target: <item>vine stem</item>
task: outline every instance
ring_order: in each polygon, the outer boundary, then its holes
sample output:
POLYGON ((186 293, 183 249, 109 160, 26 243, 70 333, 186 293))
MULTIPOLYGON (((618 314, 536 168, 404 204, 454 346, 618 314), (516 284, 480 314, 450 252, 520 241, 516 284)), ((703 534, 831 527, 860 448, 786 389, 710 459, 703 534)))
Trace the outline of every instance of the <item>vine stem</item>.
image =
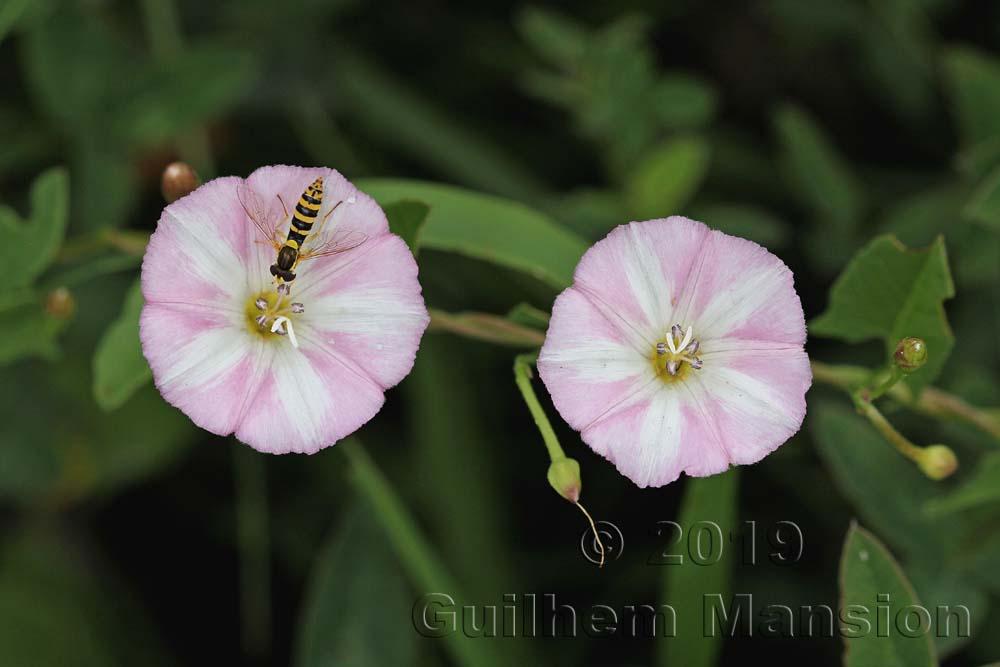
POLYGON ((233 443, 233 456, 236 508, 237 539, 240 571, 241 636, 244 652, 252 657, 266 657, 270 651, 271 639, 271 595, 269 531, 266 468, 262 455, 241 444, 233 443))
MULTIPOLYGON (((336 447, 344 453, 349 463, 353 482, 357 489, 371 504, 380 523, 410 579, 419 590, 426 593, 445 593, 461 599, 456 582, 441 564, 441 560, 424 537, 407 508, 356 438, 352 438, 336 447)), ((466 667, 490 667, 499 666, 501 660, 494 649, 475 639, 466 636, 461 632, 451 632, 444 637, 444 645, 457 663, 466 667)))
POLYGON ((533 375, 531 368, 537 360, 537 354, 529 353, 520 355, 515 358, 514 369, 515 381, 541 434, 551 462, 555 462, 567 458, 547 417, 531 385, 531 379, 533 375))

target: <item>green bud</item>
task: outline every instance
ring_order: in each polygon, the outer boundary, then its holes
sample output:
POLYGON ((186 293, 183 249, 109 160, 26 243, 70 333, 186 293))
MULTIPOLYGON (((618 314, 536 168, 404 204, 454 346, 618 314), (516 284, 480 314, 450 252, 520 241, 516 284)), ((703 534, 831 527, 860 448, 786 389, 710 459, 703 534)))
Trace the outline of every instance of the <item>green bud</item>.
POLYGON ((548 469, 547 478, 551 486, 559 495, 573 503, 578 503, 582 487, 582 483, 580 475, 580 466, 576 460, 569 458, 561 458, 552 462, 548 469))
POLYGON ((958 460, 954 453, 948 446, 938 444, 923 448, 919 454, 918 465, 927 477, 934 480, 941 480, 953 474, 958 466, 958 460))
POLYGON ((894 355, 894 361, 897 367, 904 373, 911 373, 922 367, 926 362, 928 355, 927 347, 923 339, 912 337, 908 337, 901 340, 897 346, 894 355))

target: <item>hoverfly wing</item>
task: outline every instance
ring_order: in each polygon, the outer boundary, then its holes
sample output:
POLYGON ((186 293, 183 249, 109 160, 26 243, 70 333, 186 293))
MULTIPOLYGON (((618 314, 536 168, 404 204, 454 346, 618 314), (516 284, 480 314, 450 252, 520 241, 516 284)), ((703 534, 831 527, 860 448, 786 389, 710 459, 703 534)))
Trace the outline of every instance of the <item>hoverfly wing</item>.
POLYGON ((338 230, 332 234, 331 238, 314 248, 308 248, 303 251, 300 256, 300 260, 305 260, 342 253, 358 247, 365 243, 369 239, 368 235, 358 231, 350 230, 338 230))
POLYGON ((275 243, 275 230, 280 222, 273 208, 267 207, 261 198, 252 188, 247 181, 243 179, 237 187, 237 195, 241 205, 247 216, 253 223, 264 240, 275 243))

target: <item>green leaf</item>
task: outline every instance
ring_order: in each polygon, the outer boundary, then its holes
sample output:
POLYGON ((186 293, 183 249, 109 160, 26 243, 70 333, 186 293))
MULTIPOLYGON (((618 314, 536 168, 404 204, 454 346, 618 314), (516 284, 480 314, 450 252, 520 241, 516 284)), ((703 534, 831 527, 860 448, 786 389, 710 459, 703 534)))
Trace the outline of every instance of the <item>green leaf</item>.
POLYGON ((388 204, 383 207, 388 220, 390 231, 399 236, 405 241, 415 257, 418 255, 421 231, 426 221, 430 207, 420 201, 402 200, 388 204))
POLYGON ((722 646, 722 633, 709 637, 703 619, 707 596, 719 595, 728 607, 731 575, 736 551, 729 536, 738 532, 738 495, 739 469, 734 468, 708 478, 688 478, 677 522, 683 531, 680 544, 688 546, 677 551, 683 560, 678 563, 668 562, 659 566, 664 568, 664 601, 676 609, 677 635, 662 644, 658 662, 665 667, 683 664, 687 667, 711 667, 715 665, 722 646))
POLYGON ((537 7, 527 7, 517 17, 516 26, 523 39, 542 57, 549 61, 551 65, 565 69, 571 69, 577 67, 584 57, 591 37, 589 30, 570 17, 537 7))
POLYGON ((347 513, 337 534, 322 548, 310 575, 296 649, 295 666, 300 667, 331 667, 348 664, 357 667, 383 667, 389 665, 408 665, 414 663, 417 635, 407 623, 385 624, 385 618, 408 618, 414 602, 388 542, 369 505, 362 505, 347 513))
POLYGON ((660 78, 652 92, 653 110, 664 128, 672 130, 682 130, 699 129, 710 123, 717 109, 717 95, 714 89, 706 82, 696 77, 684 74, 669 74, 660 78))
POLYGON ((459 182, 519 199, 531 200, 545 189, 506 149, 483 138, 456 118, 451 117, 433 104, 433 92, 412 89, 360 54, 340 47, 332 59, 338 102, 353 122, 366 129, 372 136, 381 138, 386 145, 459 182))
POLYGON ((631 213, 641 219, 663 218, 679 213, 701 185, 707 172, 710 159, 710 150, 706 141, 697 137, 683 137, 669 140, 650 150, 627 178, 625 186, 628 203, 631 213))
POLYGON ((847 161, 842 158, 817 122, 802 109, 792 106, 783 106, 774 113, 774 124, 780 146, 780 165, 786 181, 802 206, 812 214, 812 225, 810 233, 805 242, 805 250, 815 266, 825 273, 833 273, 843 265, 857 246, 855 236, 864 212, 864 194, 847 161))
POLYGON ((177 55, 145 70, 122 91, 123 99, 109 122, 109 129, 126 145, 155 145, 173 138, 180 133, 218 117, 231 108, 248 89, 255 74, 255 63, 249 53, 231 48, 211 45, 188 45, 177 55))
POLYGON ((943 56, 943 70, 950 100, 958 126, 963 148, 970 149, 1000 136, 1000 61, 985 54, 962 47, 949 49, 943 56))
POLYGON ((1000 167, 992 171, 978 186, 963 211, 963 215, 969 219, 983 224, 1000 232, 1000 167))
POLYGON ((747 238, 769 248, 780 248, 788 243, 790 232, 788 225, 768 211, 752 204, 718 203, 709 203, 694 207, 691 213, 692 217, 703 222, 709 226, 731 235, 747 238))
POLYGON ((12 268, 6 280, 7 289, 30 285, 52 262, 64 237, 68 216, 69 182, 67 172, 61 168, 53 168, 38 176, 32 185, 29 197, 31 211, 28 220, 21 219, 15 211, 7 207, 0 207, 0 232, 4 237, 4 243, 0 245, 0 263, 12 268))
POLYGON ((943 497, 933 499, 927 503, 926 509, 929 515, 934 516, 962 511, 982 506, 1000 502, 1000 453, 995 452, 984 455, 980 461, 974 474, 971 478, 949 494, 943 497))
POLYGON ((12 290, 0 296, 0 314, 8 323, 3 334, 0 338, 0 366, 22 359, 29 358, 55 359, 59 355, 58 337, 68 324, 68 320, 50 315, 46 310, 41 296, 31 289, 22 288, 12 290))
POLYGON ((930 569, 907 566, 906 571, 922 603, 927 609, 935 610, 931 632, 939 659, 943 659, 954 653, 970 642, 975 635, 980 631, 990 609, 990 601, 987 592, 969 579, 965 573, 957 571, 953 568, 943 568, 930 569), (959 616, 948 617, 936 611, 945 608, 955 611, 959 616), (961 617, 963 608, 968 609, 968 628, 961 627, 964 621, 961 617), (941 620, 948 623, 944 627, 941 620))
POLYGON ((946 551, 960 544, 962 525, 958 522, 927 517, 920 510, 928 501, 943 496, 945 491, 941 484, 930 480, 886 442, 869 422, 852 410, 838 403, 819 401, 809 407, 809 428, 819 453, 836 486, 862 518, 909 560, 920 560, 934 566, 939 565, 946 551), (891 488, 886 488, 886 480, 892 480, 891 488))
POLYGON ((453 252, 518 270, 528 274, 556 289, 562 289, 571 284, 574 268, 587 248, 586 243, 544 215, 518 203, 450 186, 417 181, 389 179, 364 179, 358 182, 358 187, 372 196, 382 205, 401 200, 421 201, 431 207, 420 240, 420 248, 453 252))
POLYGON ((810 332, 816 335, 834 337, 854 343, 876 338, 882 339, 885 345, 887 362, 891 363, 892 355, 899 340, 908 336, 920 337, 926 342, 929 354, 927 364, 906 379, 917 392, 937 377, 950 354, 954 341, 943 307, 943 301, 952 297, 954 292, 943 239, 939 238, 927 249, 911 250, 891 236, 880 236, 859 251, 833 285, 827 310, 810 323, 810 332))
POLYGON ((6 0, 4 4, 0 7, 0 41, 1 43, 8 33, 16 24, 30 4, 33 0, 6 0))
POLYGON ((890 552, 876 537, 853 522, 845 540, 840 566, 840 585, 843 609, 848 613, 853 609, 858 617, 864 617, 870 624, 868 631, 859 625, 852 626, 858 636, 845 635, 845 667, 936 667, 937 663, 934 646, 928 628, 922 628, 923 633, 914 637, 903 635, 896 623, 890 622, 885 630, 888 636, 881 636, 876 627, 877 604, 889 605, 889 617, 894 620, 907 606, 919 604, 916 593, 890 552), (888 602, 879 602, 879 595, 888 595, 888 602))
POLYGON ((548 328, 550 317, 550 313, 523 302, 518 304, 507 313, 507 319, 519 324, 544 331, 548 328))
POLYGON ((774 113, 774 125, 781 147, 784 170, 802 204, 811 210, 825 222, 834 226, 830 232, 837 234, 852 232, 859 221, 863 206, 861 188, 845 160, 841 157, 816 121, 802 109, 794 106, 783 106, 774 113))
POLYGON ((143 302, 140 282, 136 280, 126 297, 121 314, 107 329, 98 344, 93 360, 94 382, 93 389, 95 400, 103 410, 110 411, 122 406, 132 394, 152 380, 152 373, 142 351, 139 338, 139 320, 143 302))

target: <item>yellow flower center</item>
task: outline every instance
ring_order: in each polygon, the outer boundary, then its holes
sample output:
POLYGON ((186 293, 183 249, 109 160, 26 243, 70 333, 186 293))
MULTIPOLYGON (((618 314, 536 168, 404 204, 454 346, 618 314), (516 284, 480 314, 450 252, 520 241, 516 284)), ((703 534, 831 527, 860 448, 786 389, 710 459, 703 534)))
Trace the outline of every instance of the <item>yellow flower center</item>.
POLYGON ((271 339, 279 337, 287 337, 294 346, 298 348, 298 343, 294 333, 293 322, 294 317, 303 312, 305 307, 300 303, 294 302, 288 297, 289 291, 287 284, 281 284, 275 289, 262 291, 249 297, 245 305, 246 324, 249 331, 265 339, 271 339))
POLYGON ((670 384, 682 380, 688 376, 691 371, 700 369, 703 364, 701 359, 696 356, 700 346, 699 342, 693 339, 693 332, 690 326, 685 332, 679 324, 675 324, 663 339, 657 341, 654 345, 649 358, 656 374, 663 382, 670 384))

